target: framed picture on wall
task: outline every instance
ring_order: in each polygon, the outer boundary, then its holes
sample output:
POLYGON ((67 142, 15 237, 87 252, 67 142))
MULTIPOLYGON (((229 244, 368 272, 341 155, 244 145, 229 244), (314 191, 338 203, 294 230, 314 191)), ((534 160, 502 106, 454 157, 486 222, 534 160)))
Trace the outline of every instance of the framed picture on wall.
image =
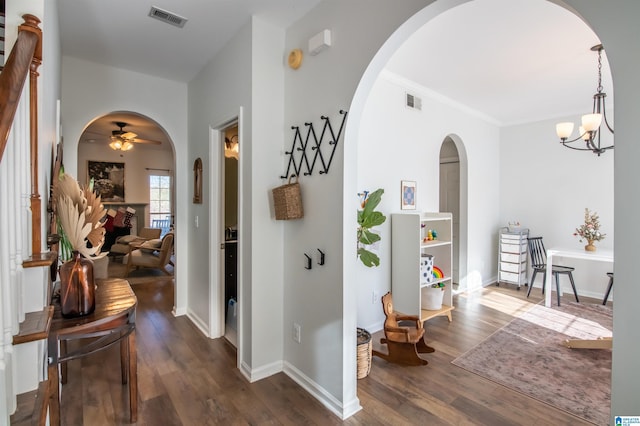
POLYGON ((401 183, 401 210, 416 210, 416 182, 412 181, 403 180, 401 183))
POLYGON ((125 163, 115 162, 111 162, 93 161, 89 160, 87 165, 88 177, 88 183, 93 178, 94 186, 94 191, 101 196, 102 202, 125 202, 125 163))
POLYGON ((193 170, 194 172, 194 190, 193 203, 198 204, 202 204, 202 160, 198 157, 194 162, 193 170))

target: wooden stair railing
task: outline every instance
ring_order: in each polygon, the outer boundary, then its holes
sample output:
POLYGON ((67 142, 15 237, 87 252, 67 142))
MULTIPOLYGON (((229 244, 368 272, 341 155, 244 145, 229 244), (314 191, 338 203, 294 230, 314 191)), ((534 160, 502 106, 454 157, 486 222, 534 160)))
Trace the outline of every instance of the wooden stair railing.
POLYGON ((30 156, 31 184, 30 207, 32 214, 32 233, 31 238, 33 254, 40 254, 42 250, 41 231, 41 201, 38 189, 38 146, 37 107, 38 103, 37 86, 38 68, 42 61, 42 33, 39 27, 40 20, 32 14, 23 15, 24 23, 18 27, 18 36, 0 76, 0 160, 2 159, 27 75, 28 72, 30 76, 30 156))

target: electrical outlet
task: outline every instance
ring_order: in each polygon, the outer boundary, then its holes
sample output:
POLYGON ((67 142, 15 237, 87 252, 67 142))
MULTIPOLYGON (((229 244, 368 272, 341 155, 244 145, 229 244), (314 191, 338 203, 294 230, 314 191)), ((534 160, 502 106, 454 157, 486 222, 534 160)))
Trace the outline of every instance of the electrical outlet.
POLYGON ((373 290, 372 293, 372 304, 373 304, 377 303, 380 299, 379 292, 377 290, 373 290))
POLYGON ((300 343, 301 343, 301 327, 299 324, 295 323, 293 323, 293 330, 292 337, 295 342, 300 343))

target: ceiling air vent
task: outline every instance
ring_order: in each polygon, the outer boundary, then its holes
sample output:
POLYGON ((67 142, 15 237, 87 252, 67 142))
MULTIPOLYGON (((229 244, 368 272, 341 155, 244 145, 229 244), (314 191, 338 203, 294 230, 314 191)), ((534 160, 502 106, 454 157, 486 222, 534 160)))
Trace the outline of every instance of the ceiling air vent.
POLYGON ((421 110, 422 106, 422 103, 421 98, 419 98, 411 94, 407 93, 406 96, 406 106, 413 109, 420 110, 421 110))
POLYGON ((187 19, 176 14, 159 8, 154 6, 152 6, 148 16, 178 27, 180 28, 184 27, 184 26, 188 19, 187 19))

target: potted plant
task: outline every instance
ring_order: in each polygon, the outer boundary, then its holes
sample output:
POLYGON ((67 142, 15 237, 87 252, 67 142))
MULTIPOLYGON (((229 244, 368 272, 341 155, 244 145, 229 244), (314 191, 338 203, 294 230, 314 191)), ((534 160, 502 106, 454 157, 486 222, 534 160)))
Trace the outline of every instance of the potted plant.
POLYGON ((574 236, 579 236, 579 241, 583 243, 583 239, 587 241, 585 248, 586 251, 596 251, 596 246, 592 243, 602 240, 606 235, 599 231, 600 226, 599 219, 599 215, 595 212, 591 213, 588 208, 585 208, 585 216, 584 223, 575 229, 574 236))
POLYGON ((357 255, 364 265, 368 267, 379 266, 380 262, 378 255, 365 248, 381 240, 380 234, 372 231, 373 227, 380 225, 385 222, 386 216, 380 212, 375 210, 381 200, 384 190, 381 188, 369 194, 365 192, 362 204, 362 210, 359 209, 357 219, 358 223, 357 236, 358 246, 357 255))

